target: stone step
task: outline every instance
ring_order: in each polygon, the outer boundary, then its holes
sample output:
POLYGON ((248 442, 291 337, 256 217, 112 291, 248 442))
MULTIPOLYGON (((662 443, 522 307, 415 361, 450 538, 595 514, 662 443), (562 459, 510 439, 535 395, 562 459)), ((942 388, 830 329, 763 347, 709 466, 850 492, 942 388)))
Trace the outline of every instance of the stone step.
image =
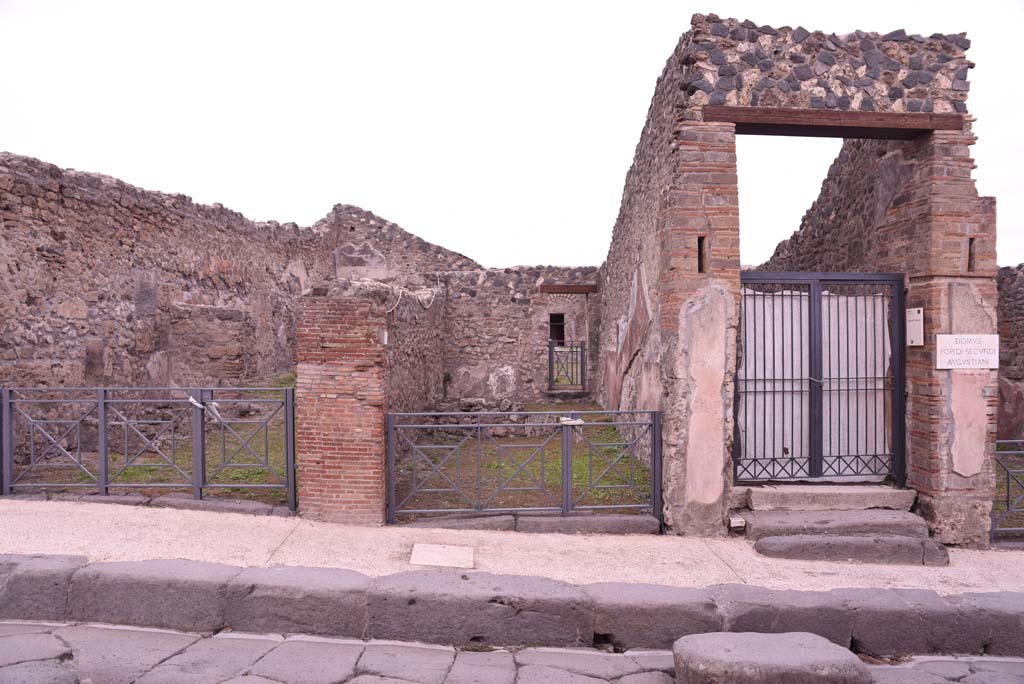
POLYGON ((909 511, 916 498, 916 491, 908 489, 900 489, 879 485, 821 485, 786 484, 751 487, 748 494, 749 507, 753 510, 779 510, 830 511, 884 509, 909 511))
POLYGON ((941 543, 925 538, 882 535, 869 537, 855 536, 792 535, 788 536, 767 536, 759 538, 753 548, 763 555, 771 557, 803 560, 857 562, 863 563, 944 566, 949 564, 949 553, 941 543))
POLYGON ((802 535, 831 536, 900 536, 922 538, 928 538, 928 526, 922 518, 904 511, 880 510, 850 511, 749 511, 742 514, 746 522, 746 536, 755 541, 763 537, 802 535))
POLYGON ((712 684, 716 683, 743 684, 770 684, 790 682, 796 684, 867 684, 872 680, 865 665, 851 651, 814 634, 797 632, 775 634, 718 632, 685 636, 676 641, 673 647, 676 681, 683 684, 712 684))

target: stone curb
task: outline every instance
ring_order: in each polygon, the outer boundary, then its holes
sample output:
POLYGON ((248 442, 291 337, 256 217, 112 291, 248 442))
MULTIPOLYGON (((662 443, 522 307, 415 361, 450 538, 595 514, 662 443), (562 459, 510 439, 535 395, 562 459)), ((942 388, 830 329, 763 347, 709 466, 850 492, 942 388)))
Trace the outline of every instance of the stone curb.
POLYGON ((594 534, 630 535, 635 534, 661 534, 661 522, 651 515, 611 514, 546 515, 538 514, 510 513, 490 516, 444 516, 419 520, 404 524, 411 527, 458 529, 514 531, 528 533, 594 534))
POLYGON ((0 619, 112 623, 200 632, 225 630, 400 640, 454 645, 575 647, 612 644, 616 649, 669 648, 679 637, 710 632, 813 633, 846 648, 877 656, 932 653, 1024 657, 1024 592, 970 593, 943 597, 928 589, 840 589, 827 592, 778 590, 734 584, 695 589, 638 584, 602 583, 578 586, 542 577, 499 575, 473 571, 419 570, 372 578, 344 569, 275 566, 247 568, 183 560, 159 560, 87 564, 85 557, 1 555, 0 560, 0 619))
POLYGON ((215 498, 195 499, 192 495, 182 492, 174 492, 156 497, 150 497, 136 492, 103 495, 95 493, 54 492, 50 493, 41 492, 37 493, 17 493, 0 496, 0 500, 21 500, 75 502, 111 504, 177 509, 235 513, 262 516, 289 517, 295 515, 287 506, 279 505, 275 506, 255 501, 215 498))

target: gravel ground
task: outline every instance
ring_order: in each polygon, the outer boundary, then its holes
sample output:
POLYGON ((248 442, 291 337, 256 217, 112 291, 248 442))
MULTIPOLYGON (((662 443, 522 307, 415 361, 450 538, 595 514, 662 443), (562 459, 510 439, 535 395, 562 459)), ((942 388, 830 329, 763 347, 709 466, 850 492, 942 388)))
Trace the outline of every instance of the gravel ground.
POLYGON ((949 567, 898 566, 798 561, 760 557, 744 539, 708 539, 680 537, 536 534, 490 531, 458 531, 426 528, 348 526, 292 518, 260 517, 240 514, 59 501, 0 500, 0 553, 81 554, 94 561, 178 558, 250 566, 279 564, 347 568, 374 576, 414 569, 409 563, 412 546, 416 542, 474 547, 477 570, 506 574, 541 575, 577 584, 604 581, 639 582, 692 587, 738 582, 778 589, 826 590, 843 587, 911 587, 932 589, 944 594, 972 591, 1019 591, 1024 584, 1024 550, 951 550, 949 567))

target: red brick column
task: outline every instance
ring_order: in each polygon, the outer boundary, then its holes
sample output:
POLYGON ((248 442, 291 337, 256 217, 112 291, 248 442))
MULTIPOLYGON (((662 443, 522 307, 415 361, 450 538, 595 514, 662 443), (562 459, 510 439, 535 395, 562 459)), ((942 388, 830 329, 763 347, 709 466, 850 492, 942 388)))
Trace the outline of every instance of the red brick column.
POLYGON ((379 305, 367 300, 329 296, 323 290, 299 299, 297 329, 297 442, 298 496, 300 512, 313 518, 348 523, 381 524, 385 514, 385 420, 386 386, 384 337, 386 317, 379 305))
POLYGON ((678 534, 724 535, 731 475, 732 418, 740 273, 738 195, 734 124, 682 121, 675 132, 672 183, 661 195, 658 224, 661 255, 658 282, 660 305, 658 319, 662 349, 660 363, 663 391, 663 491, 667 521, 678 534))
POLYGON ((994 200, 978 196, 971 174, 974 164, 968 147, 976 141, 970 131, 937 131, 914 145, 917 166, 906 193, 894 200, 886 217, 893 251, 885 255, 887 263, 908 274, 907 306, 925 308, 925 345, 907 349, 908 412, 907 423, 908 485, 919 492, 919 512, 928 519, 936 538, 945 543, 986 545, 995 486, 993 464, 998 403, 998 383, 996 370, 936 370, 936 334, 953 333, 997 333, 996 306, 997 302, 996 229, 994 200))

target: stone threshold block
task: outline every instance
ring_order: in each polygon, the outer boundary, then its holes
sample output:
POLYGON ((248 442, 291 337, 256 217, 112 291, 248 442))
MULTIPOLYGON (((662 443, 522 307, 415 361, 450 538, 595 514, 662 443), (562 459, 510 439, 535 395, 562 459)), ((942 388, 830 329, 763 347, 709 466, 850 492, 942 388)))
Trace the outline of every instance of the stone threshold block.
POLYGON ((797 632, 776 634, 748 633, 717 633, 692 635, 681 638, 673 646, 677 684, 871 684, 871 677, 865 665, 850 651, 834 644, 817 635, 797 632))
POLYGON ((928 538, 928 524, 921 518, 909 512, 885 510, 866 510, 862 511, 749 511, 742 514, 746 522, 746 537, 756 541, 762 537, 800 535, 875 536, 880 535, 928 538))
POLYGON ((590 646, 593 640, 594 613, 587 596, 580 587, 542 577, 494 575, 487 573, 426 570, 408 572, 375 578, 369 587, 367 637, 378 639, 412 640, 461 646, 474 644, 540 646, 590 646))
POLYGON ((137 562, 119 562, 91 564, 75 573, 71 581, 68 616, 69 620, 155 627, 195 632, 214 632, 224 627, 228 583, 239 574, 240 568, 219 564, 181 560, 149 560, 137 562))
POLYGON ((931 539, 894 535, 860 536, 791 535, 787 536, 766 536, 756 540, 754 549, 763 555, 771 557, 816 561, 829 561, 936 566, 948 566, 949 556, 946 547, 931 539))
POLYGON ((783 510, 826 511, 888 509, 900 511, 909 511, 916 499, 916 491, 909 489, 901 489, 880 485, 817 485, 786 484, 756 486, 750 487, 748 493, 749 508, 753 510, 783 510))

